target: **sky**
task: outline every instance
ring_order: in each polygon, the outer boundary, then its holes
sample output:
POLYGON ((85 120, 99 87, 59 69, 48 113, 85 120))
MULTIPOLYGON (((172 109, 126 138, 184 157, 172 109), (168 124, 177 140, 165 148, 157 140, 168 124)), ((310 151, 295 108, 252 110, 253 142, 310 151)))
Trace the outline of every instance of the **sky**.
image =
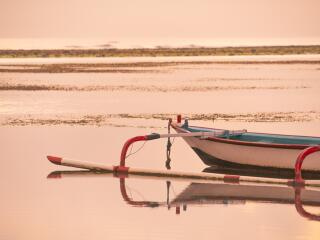
POLYGON ((0 39, 10 38, 102 38, 111 40, 146 39, 154 39, 177 38, 183 39, 244 38, 276 38, 280 39, 297 38, 311 38, 320 39, 320 12, 320 0, 157 0, 28 0, 0 0, 0 39))

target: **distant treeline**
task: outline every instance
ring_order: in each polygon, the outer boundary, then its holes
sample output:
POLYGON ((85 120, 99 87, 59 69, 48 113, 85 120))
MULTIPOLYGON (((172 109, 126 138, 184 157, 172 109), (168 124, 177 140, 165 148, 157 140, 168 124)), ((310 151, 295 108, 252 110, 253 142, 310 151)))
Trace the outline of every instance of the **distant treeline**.
POLYGON ((225 47, 209 48, 205 47, 183 48, 148 48, 126 49, 69 49, 41 50, 0 50, 0 58, 7 58, 42 57, 46 58, 55 57, 135 57, 148 56, 152 57, 161 56, 221 56, 244 55, 277 55, 300 54, 320 54, 320 45, 313 45, 311 46, 273 46, 251 47, 225 47))

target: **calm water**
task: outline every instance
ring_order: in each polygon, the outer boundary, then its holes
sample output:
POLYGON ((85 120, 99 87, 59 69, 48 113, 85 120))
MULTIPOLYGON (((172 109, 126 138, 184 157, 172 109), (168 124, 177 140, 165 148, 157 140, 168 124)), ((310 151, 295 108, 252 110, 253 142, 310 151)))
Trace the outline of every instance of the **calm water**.
POLYGON ((320 42, 320 38, 291 38, 287 39, 283 38, 240 38, 234 38, 220 39, 216 38, 212 39, 208 38, 170 38, 166 37, 166 38, 141 39, 137 38, 126 39, 86 38, 79 39, 65 38, 0 38, 0 49, 72 49, 105 48, 145 48, 168 47, 193 47, 197 46, 202 47, 213 47, 236 46, 277 46, 286 45, 284 46, 293 45, 318 45, 320 42))
MULTIPOLYGON (((46 154, 117 165, 122 145, 129 137, 154 132, 165 132, 166 121, 149 117, 153 114, 188 114, 199 113, 203 114, 222 113, 239 116, 228 121, 217 119, 214 123, 210 120, 192 121, 196 124, 234 129, 320 136, 320 100, 319 96, 320 80, 320 66, 316 64, 249 64, 190 65, 157 68, 158 71, 145 73, 97 73, 69 74, 1 73, 0 83, 72 86, 130 86, 126 89, 94 91, 0 91, 0 137, 2 165, 0 178, 1 200, 0 239, 207 239, 320 239, 320 223, 306 218, 296 209, 294 188, 286 187, 224 184, 216 182, 197 182, 162 179, 129 177, 123 181, 110 175, 74 171, 70 168, 52 165, 45 159, 46 154), (101 124, 80 125, 59 120, 82 119, 86 115, 104 115, 114 113, 101 124), (276 120, 260 121, 256 119, 251 120, 245 115, 255 113, 273 114, 278 113, 287 116, 276 120), (120 113, 129 113, 141 116, 134 119, 123 117, 120 113), (159 86, 167 91, 160 91, 149 86, 159 86), (183 87, 188 87, 189 91, 184 91, 183 87), (9 119, 22 120, 13 122, 9 119)), ((128 165, 154 169, 165 169, 166 151, 166 140, 148 142, 139 152, 128 159, 128 165)), ((200 173, 206 167, 181 139, 176 139, 172 149, 172 169, 200 173)), ((320 215, 320 189, 303 189, 301 193, 305 210, 320 215)), ((134 150, 142 145, 136 144, 134 150)))

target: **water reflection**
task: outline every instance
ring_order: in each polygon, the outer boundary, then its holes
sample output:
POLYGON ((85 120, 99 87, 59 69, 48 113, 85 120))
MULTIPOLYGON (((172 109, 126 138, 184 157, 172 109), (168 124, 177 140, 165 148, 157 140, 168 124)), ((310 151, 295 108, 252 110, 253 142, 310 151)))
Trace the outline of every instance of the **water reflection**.
POLYGON ((119 187, 122 198, 129 206, 151 208, 164 207, 168 209, 175 208, 176 214, 181 214, 181 209, 185 212, 191 206, 204 206, 209 207, 210 205, 223 204, 225 205, 244 204, 251 202, 258 203, 281 204, 290 204, 294 205, 297 212, 300 216, 309 220, 320 221, 320 215, 308 212, 304 207, 320 207, 320 188, 315 188, 293 187, 282 185, 254 184, 248 183, 244 184, 219 182, 202 180, 195 182, 189 182, 189 185, 172 199, 170 195, 170 188, 172 188, 172 183, 163 177, 141 176, 130 176, 130 178, 141 178, 147 180, 159 180, 164 181, 166 190, 166 199, 161 201, 136 200, 131 197, 126 186, 127 176, 117 176, 112 173, 97 172, 91 171, 56 171, 49 174, 48 179, 56 178, 56 179, 72 177, 113 177, 119 180, 119 187))
MULTIPOLYGON (((204 169, 203 172, 213 173, 226 174, 234 175, 249 176, 268 178, 287 179, 294 179, 295 177, 295 173, 294 171, 289 169, 285 169, 267 168, 268 167, 260 168, 235 168, 227 167, 215 166, 211 166, 204 169)), ((303 179, 310 180, 319 180, 320 178, 320 174, 319 172, 311 171, 306 171, 302 169, 302 173, 303 179)))

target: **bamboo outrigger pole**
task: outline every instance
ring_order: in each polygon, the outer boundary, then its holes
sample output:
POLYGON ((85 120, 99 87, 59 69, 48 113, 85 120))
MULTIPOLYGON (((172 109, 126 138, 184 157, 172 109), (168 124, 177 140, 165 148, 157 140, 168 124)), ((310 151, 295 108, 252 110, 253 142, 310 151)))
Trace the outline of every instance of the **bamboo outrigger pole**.
POLYGON ((296 178, 292 180, 284 179, 275 179, 269 178, 253 177, 234 175, 228 175, 200 172, 202 173, 194 173, 178 171, 166 170, 155 170, 139 168, 134 168, 123 166, 110 166, 103 164, 76 160, 58 157, 51 156, 47 156, 48 160, 54 164, 96 171, 112 172, 118 175, 124 176, 129 174, 146 176, 163 177, 170 177, 187 179, 220 180, 226 182, 235 183, 246 182, 250 183, 273 184, 281 185, 300 186, 305 186, 320 187, 320 180, 304 180, 298 176, 302 177, 301 176, 301 169, 302 163, 305 157, 310 154, 316 151, 320 151, 320 147, 316 147, 311 147, 304 150, 302 154, 300 154, 297 160, 296 167, 296 178))

